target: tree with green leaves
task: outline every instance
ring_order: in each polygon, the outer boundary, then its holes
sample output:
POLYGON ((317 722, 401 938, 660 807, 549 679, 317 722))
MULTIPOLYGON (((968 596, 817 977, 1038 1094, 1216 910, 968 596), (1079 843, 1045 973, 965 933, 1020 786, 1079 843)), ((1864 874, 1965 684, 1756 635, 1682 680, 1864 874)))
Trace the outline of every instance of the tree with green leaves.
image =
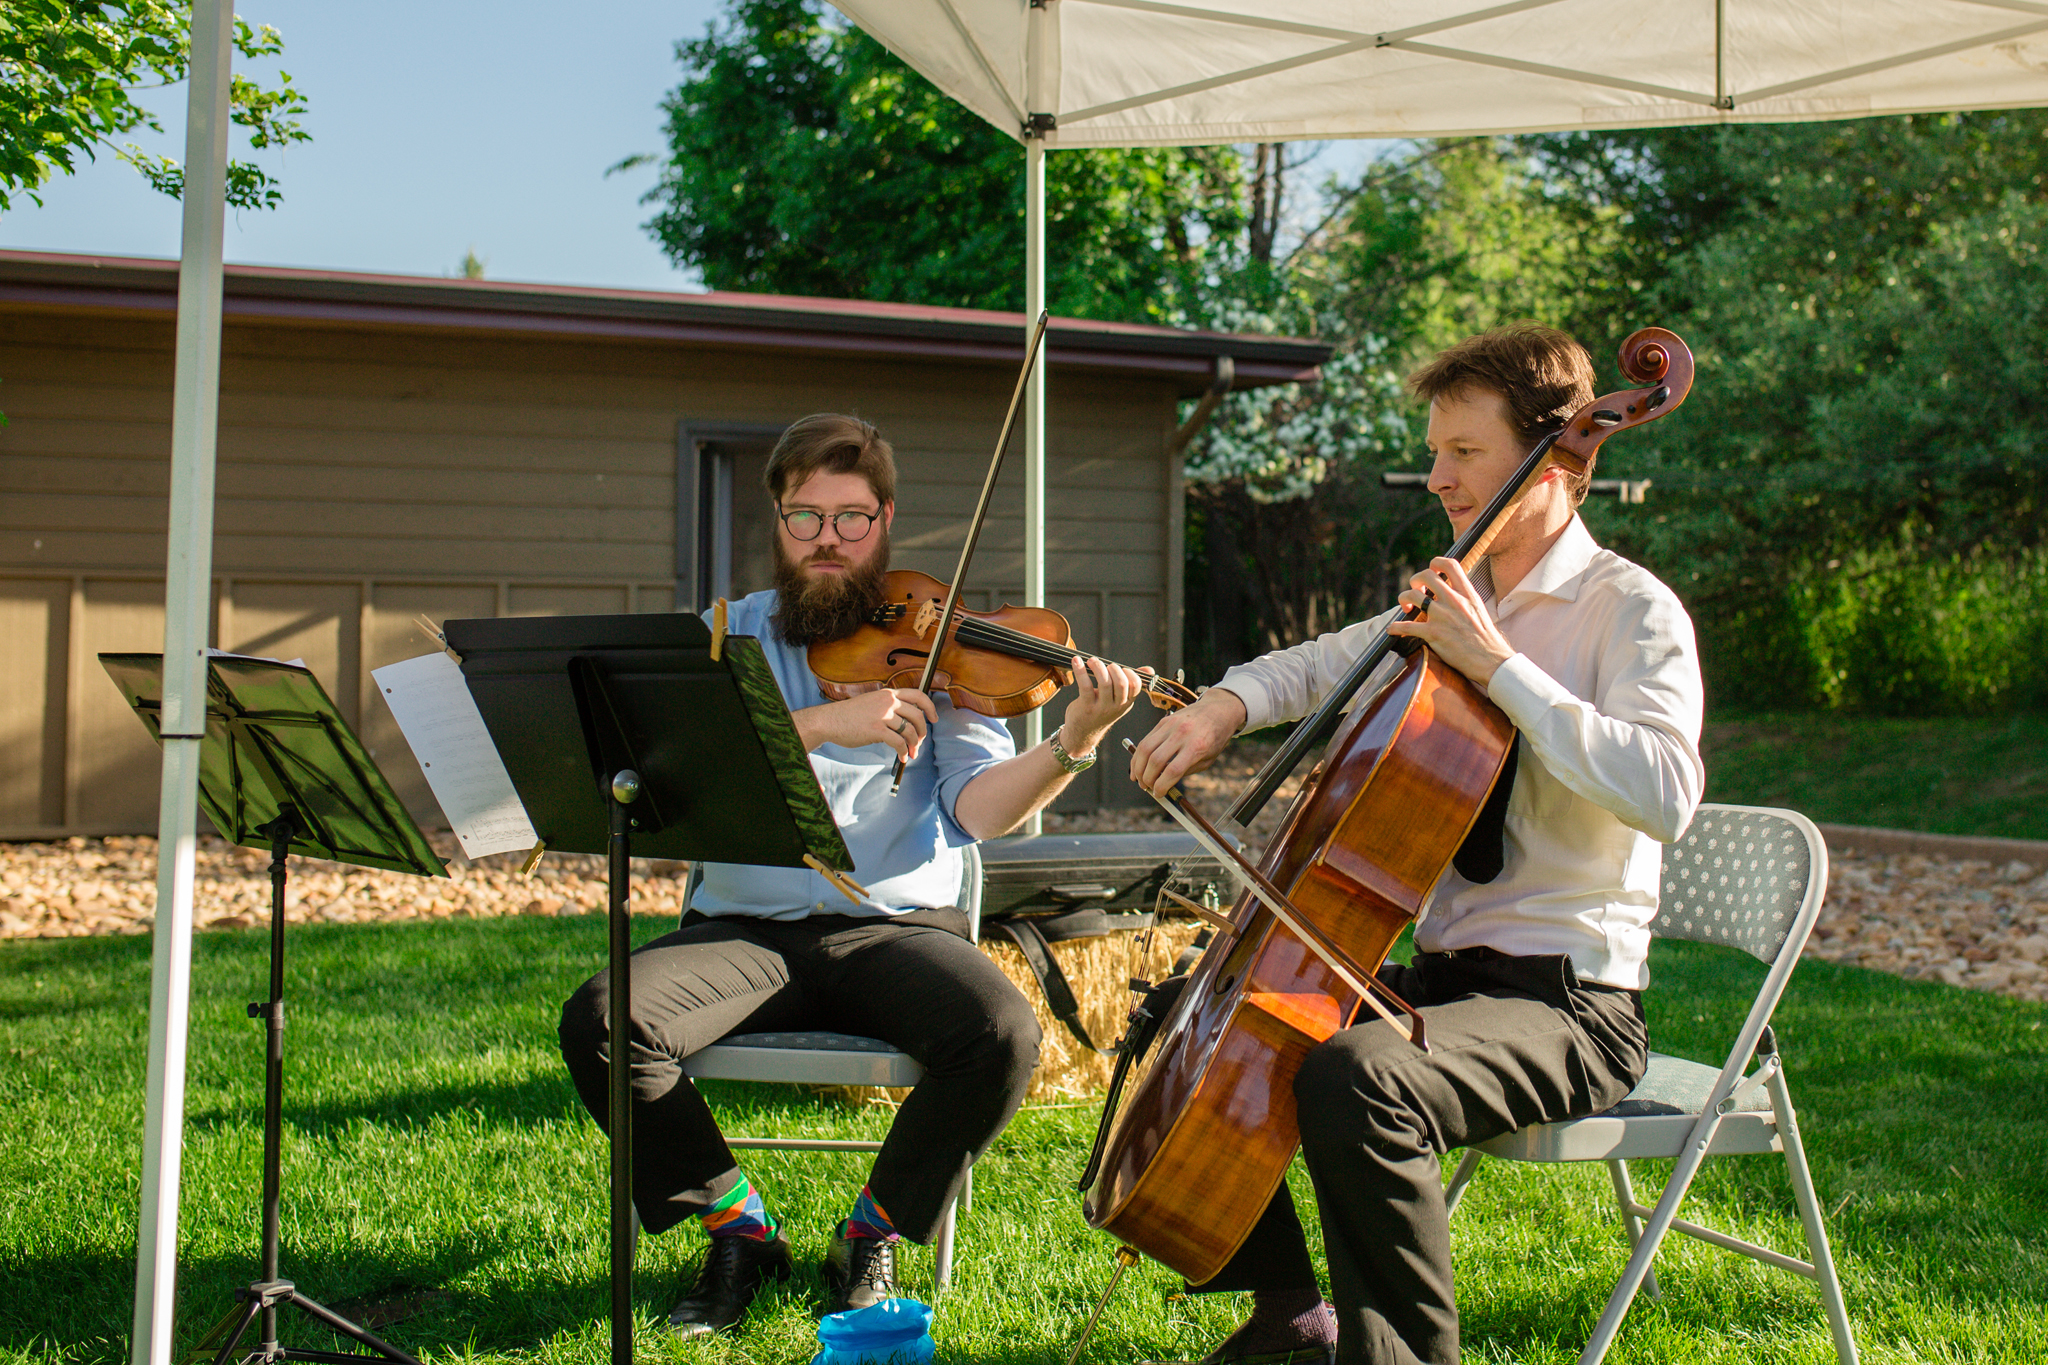
POLYGON ((1568 135, 1532 140, 1554 200, 1614 208, 1622 217, 1609 268, 1591 279, 1579 305, 1582 331, 1611 342, 1635 324, 1660 321, 1686 335, 1700 361, 1700 378, 1686 411, 1614 453, 1617 471, 1656 478, 1656 514, 1616 520, 1618 547, 1656 568, 1687 594, 1723 692, 1768 704, 1855 705, 1889 710, 2002 704, 2017 689, 2048 688, 2048 669, 2026 684, 1957 675, 1955 660, 1985 657, 1984 615, 1966 602, 2006 601, 2006 616, 2041 623, 2038 596, 2048 498, 2048 362, 2038 341, 2048 323, 2048 111, 2009 110, 1820 123, 1568 135))
MULTIPOLYGON (((812 0, 736 0, 724 22, 676 47, 685 76, 664 102, 668 148, 664 155, 627 158, 619 167, 658 162, 662 177, 647 199, 659 208, 646 227, 676 264, 696 269, 715 288, 1016 310, 1022 306, 1024 156, 1018 144, 943 94, 860 30, 832 22, 812 0)), ((1162 320, 1173 315, 1197 280, 1215 269, 1213 246, 1241 237, 1246 220, 1236 155, 1228 149, 1141 149, 1058 153, 1048 158, 1048 305, 1058 314, 1116 320, 1162 320)))
MULTIPOLYGON (((39 190, 57 174, 75 174, 80 155, 92 160, 103 147, 136 168, 156 189, 176 197, 183 192, 183 169, 175 160, 117 140, 141 127, 162 133, 162 124, 137 99, 187 78, 190 62, 190 5, 176 0, 6 0, 0 7, 0 212, 19 194, 41 205, 39 190)), ((298 120, 308 107, 287 73, 272 87, 236 74, 230 88, 230 118, 244 130, 251 149, 263 150, 311 140, 298 120)), ((227 202, 238 209, 269 209, 282 201, 278 181, 253 162, 233 160, 227 171, 227 202)), ((281 54, 284 44, 275 29, 236 18, 233 42, 242 57, 253 59, 281 54)))

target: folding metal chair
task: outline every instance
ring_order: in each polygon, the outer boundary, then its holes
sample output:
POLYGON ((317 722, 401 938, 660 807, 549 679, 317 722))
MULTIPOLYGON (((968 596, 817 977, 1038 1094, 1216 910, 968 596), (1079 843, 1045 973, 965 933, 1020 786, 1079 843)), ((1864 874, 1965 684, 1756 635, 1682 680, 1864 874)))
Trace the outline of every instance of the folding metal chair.
MULTIPOLYGON (((681 1069, 693 1078, 820 1085, 914 1087, 924 1072, 918 1061, 878 1039, 827 1032, 732 1034, 686 1058, 681 1069)), ((878 1152, 883 1144, 873 1141, 741 1137, 726 1138, 732 1148, 793 1151, 878 1152)), ((972 1207, 972 1173, 970 1169, 959 1200, 945 1212, 934 1240, 935 1286, 942 1292, 950 1283, 957 1214, 972 1207)), ((979 942, 982 869, 979 847, 970 844, 967 848, 959 905, 968 915, 971 940, 979 942)), ((686 908, 700 876, 694 867, 682 901, 686 908)))
POLYGON ((1856 1349, 1770 1021, 1819 912, 1828 882, 1828 856, 1821 834, 1809 819, 1792 811, 1703 804, 1685 835, 1665 852, 1660 912, 1650 927, 1656 936, 1728 945, 1752 954, 1770 969, 1721 1069, 1653 1052, 1644 1078, 1624 1101, 1596 1116, 1526 1128, 1468 1149, 1445 1193, 1452 1211, 1484 1157, 1531 1162, 1605 1161, 1610 1171, 1625 1230, 1634 1250, 1580 1359, 1586 1365, 1603 1360, 1639 1287, 1658 1295, 1652 1261, 1666 1233, 1674 1230, 1816 1281, 1841 1365, 1856 1365, 1856 1349), (1675 1216, 1705 1158, 1772 1153, 1784 1155, 1811 1261, 1802 1261, 1675 1216), (1636 1200, 1626 1163, 1633 1158, 1672 1158, 1677 1162, 1653 1209, 1636 1200))

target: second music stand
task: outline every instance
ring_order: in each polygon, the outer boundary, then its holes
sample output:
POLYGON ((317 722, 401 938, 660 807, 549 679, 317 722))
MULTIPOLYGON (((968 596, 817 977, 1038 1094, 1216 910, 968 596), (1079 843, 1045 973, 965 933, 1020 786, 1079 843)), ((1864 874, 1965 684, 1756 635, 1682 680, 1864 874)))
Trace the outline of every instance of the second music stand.
MULTIPOLYGON (((445 642, 459 657, 467 685, 544 849, 608 855, 610 1037, 630 1036, 630 857, 635 856, 814 868, 850 890, 853 863, 758 640, 716 632, 692 614, 450 620, 444 624, 445 642)), ((632 1358, 631 1270, 633 1253, 629 1048, 609 1048, 611 1335, 613 1365, 628 1365, 632 1358)))

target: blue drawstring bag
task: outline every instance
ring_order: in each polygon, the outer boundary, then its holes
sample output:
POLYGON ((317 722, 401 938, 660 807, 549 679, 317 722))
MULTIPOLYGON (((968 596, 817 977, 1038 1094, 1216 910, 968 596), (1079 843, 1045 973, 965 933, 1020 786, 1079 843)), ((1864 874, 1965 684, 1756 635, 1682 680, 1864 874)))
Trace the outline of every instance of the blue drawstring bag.
POLYGON ((830 1315, 821 1320, 819 1330, 821 1349, 810 1365, 927 1365, 934 1357, 934 1344, 929 1331, 934 1309, 913 1299, 891 1298, 866 1308, 830 1315))

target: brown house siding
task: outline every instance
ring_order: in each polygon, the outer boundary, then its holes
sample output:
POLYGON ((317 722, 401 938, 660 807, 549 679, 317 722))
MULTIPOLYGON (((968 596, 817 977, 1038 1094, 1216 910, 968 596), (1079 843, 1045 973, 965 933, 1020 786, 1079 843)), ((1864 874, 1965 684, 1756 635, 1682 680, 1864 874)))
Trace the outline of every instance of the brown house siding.
MULTIPOLYGON (((874 421, 895 441, 903 476, 894 562, 944 577, 952 570, 1014 372, 1008 363, 895 355, 792 353, 604 337, 540 336, 230 315, 224 347, 215 544, 215 640, 223 648, 307 660, 419 814, 440 818, 387 712, 371 698, 370 668, 426 650, 412 617, 673 610, 676 579, 678 433, 694 422, 778 426, 811 410, 854 410, 874 421)), ((154 750, 94 660, 100 650, 160 650, 172 367, 170 316, 0 301, 0 627, 0 838, 153 829, 158 779, 154 750)), ((1051 604, 1070 615, 1077 642, 1128 662, 1179 665, 1179 473, 1166 452, 1185 378, 1055 366, 1050 381, 1048 568, 1051 604)), ((987 599, 1022 599, 1021 455, 1015 449, 971 578, 987 599)), ((1071 793, 1067 805, 1120 804, 1138 795, 1104 763, 1071 793)))

